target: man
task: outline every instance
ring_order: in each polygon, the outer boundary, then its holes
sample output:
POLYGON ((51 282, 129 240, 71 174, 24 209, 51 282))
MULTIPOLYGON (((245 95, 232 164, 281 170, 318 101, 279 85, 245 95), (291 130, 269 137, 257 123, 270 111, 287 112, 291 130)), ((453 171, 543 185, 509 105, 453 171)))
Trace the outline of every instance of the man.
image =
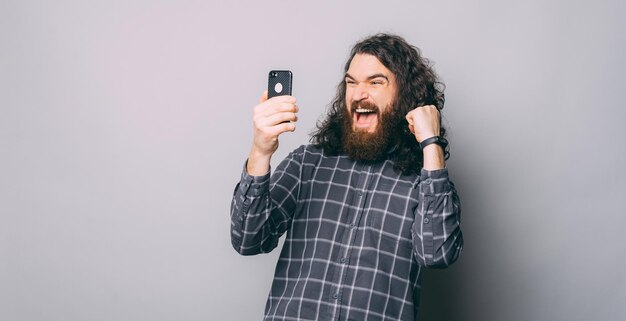
POLYGON ((282 96, 268 99, 266 92, 254 110, 254 142, 231 205, 231 235, 233 247, 243 255, 266 253, 275 248, 282 233, 287 233, 265 310, 265 320, 415 320, 419 301, 421 269, 425 267, 445 268, 457 259, 463 244, 460 226, 460 203, 444 163, 447 155, 444 129, 440 124, 440 111, 444 102, 442 85, 426 59, 420 56, 419 50, 397 36, 379 33, 356 44, 345 67, 345 75, 325 120, 319 123, 312 137, 312 144, 299 147, 285 158, 270 177, 270 160, 278 145, 278 136, 283 132, 294 131, 298 108, 294 97, 282 96))

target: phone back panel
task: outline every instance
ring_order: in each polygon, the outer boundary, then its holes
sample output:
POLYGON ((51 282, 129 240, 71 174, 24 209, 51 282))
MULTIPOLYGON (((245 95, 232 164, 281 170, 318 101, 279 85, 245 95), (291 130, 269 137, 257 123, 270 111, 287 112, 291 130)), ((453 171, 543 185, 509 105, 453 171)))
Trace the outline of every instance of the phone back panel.
POLYGON ((288 95, 292 95, 292 75, 291 71, 287 70, 271 70, 268 75, 268 98, 271 98, 275 96, 288 95))

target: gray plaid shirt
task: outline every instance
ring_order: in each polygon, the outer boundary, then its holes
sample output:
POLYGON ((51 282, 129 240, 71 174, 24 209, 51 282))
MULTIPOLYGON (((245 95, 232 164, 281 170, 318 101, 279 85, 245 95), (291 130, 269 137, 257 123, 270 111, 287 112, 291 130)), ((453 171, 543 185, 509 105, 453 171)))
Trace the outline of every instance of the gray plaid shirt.
POLYGON ((272 175, 252 177, 244 171, 235 191, 231 206, 231 239, 233 247, 244 256, 270 252, 276 247, 282 234, 287 233, 265 310, 265 320, 415 320, 420 296, 421 267, 446 267, 457 259, 463 244, 460 226, 460 203, 453 185, 449 180, 447 169, 432 171, 421 170, 420 175, 405 176, 393 169, 391 160, 368 165, 355 162, 344 156, 326 157, 318 148, 308 145, 296 149, 283 160, 272 175))

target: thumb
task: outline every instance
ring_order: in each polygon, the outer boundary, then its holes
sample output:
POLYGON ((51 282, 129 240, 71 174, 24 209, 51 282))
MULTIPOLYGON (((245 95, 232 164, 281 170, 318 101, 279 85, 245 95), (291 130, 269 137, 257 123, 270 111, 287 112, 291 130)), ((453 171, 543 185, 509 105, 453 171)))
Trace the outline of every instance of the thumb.
POLYGON ((259 102, 262 103, 266 101, 267 99, 268 101, 268 92, 269 91, 265 90, 260 98, 259 102))

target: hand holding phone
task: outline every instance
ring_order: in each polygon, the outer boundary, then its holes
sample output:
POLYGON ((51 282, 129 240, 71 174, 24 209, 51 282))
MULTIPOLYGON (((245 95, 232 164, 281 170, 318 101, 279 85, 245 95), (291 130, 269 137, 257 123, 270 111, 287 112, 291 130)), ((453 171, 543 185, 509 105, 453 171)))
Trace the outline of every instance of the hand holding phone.
POLYGON ((253 118, 254 136, 253 145, 247 163, 247 170, 250 175, 257 176, 264 175, 269 169, 269 165, 271 157, 278 147, 278 136, 282 133, 295 130, 297 118, 296 114, 298 110, 295 97, 291 96, 292 92, 292 72, 285 70, 271 70, 268 75, 268 87, 267 94, 264 92, 260 100, 259 104, 255 106, 253 118))

